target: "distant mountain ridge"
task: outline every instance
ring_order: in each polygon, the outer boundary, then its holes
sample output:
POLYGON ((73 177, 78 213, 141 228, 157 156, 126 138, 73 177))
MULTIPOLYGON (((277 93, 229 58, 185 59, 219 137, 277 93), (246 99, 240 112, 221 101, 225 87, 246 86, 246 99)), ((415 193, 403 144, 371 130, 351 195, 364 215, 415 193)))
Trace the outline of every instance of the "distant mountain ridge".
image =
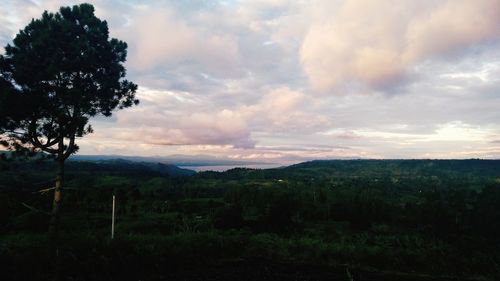
POLYGON ((250 161, 245 161, 225 159, 219 159, 203 155, 195 156, 176 155, 165 157, 155 156, 151 157, 139 156, 106 155, 105 155, 73 155, 68 159, 72 160, 91 161, 98 161, 122 159, 122 160, 135 162, 148 163, 148 162, 169 164, 177 166, 194 166, 192 167, 201 166, 230 166, 258 164, 269 164, 268 162, 250 161))
POLYGON ((126 170, 134 171, 155 172, 164 175, 173 177, 186 176, 190 176, 195 174, 197 172, 189 169, 181 168, 172 164, 168 164, 157 162, 138 162, 125 159, 117 158, 112 159, 102 160, 83 160, 71 159, 67 162, 70 170, 74 165, 74 168, 78 168, 83 163, 88 163, 96 165, 100 168, 106 170, 117 170, 128 171, 126 170))

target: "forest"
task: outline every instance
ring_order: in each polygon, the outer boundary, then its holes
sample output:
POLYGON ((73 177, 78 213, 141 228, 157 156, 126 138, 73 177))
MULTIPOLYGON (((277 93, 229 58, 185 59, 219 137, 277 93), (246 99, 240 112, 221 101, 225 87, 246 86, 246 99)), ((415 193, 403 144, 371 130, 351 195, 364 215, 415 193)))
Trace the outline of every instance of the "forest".
MULTIPOLYGON (((222 172, 196 172, 161 163, 112 159, 97 161, 67 160, 61 213, 59 273, 67 280, 273 280, 494 280, 500 277, 500 160, 336 160, 312 161, 275 169, 255 169, 237 168, 222 172), (114 239, 111 239, 112 195, 116 196, 116 222, 114 239)), ((47 233, 51 195, 43 189, 54 185, 55 161, 41 159, 28 161, 1 159, 0 166, 0 262, 5 280, 26 280, 35 273, 42 280, 50 280, 55 266, 46 258, 48 250, 47 233)))

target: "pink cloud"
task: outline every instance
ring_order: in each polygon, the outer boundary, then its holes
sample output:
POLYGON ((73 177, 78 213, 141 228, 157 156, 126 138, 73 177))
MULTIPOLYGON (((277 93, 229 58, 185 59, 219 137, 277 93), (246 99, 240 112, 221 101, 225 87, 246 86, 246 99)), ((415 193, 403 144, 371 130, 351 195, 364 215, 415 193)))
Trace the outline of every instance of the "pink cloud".
POLYGON ((205 29, 204 25, 196 25, 172 11, 166 4, 161 7, 139 6, 134 8, 128 18, 129 21, 127 25, 117 29, 117 34, 129 43, 130 47, 129 54, 129 60, 130 66, 139 71, 151 71, 158 67, 181 64, 187 65, 194 64, 199 66, 199 71, 213 73, 230 76, 236 72, 240 58, 238 46, 233 35, 205 29))
POLYGON ((411 67, 432 57, 443 55, 451 51, 462 50, 477 44, 500 39, 500 0, 452 0, 436 2, 403 1, 346 0, 336 13, 326 16, 320 16, 310 27, 304 39, 300 52, 300 56, 304 71, 314 89, 321 91, 334 91, 340 83, 360 82, 371 87, 382 87, 389 86, 403 79, 411 67))
POLYGON ((315 113, 314 110, 317 106, 311 99, 311 97, 306 95, 300 91, 293 90, 287 87, 280 87, 270 91, 261 98, 257 103, 239 108, 238 111, 251 123, 262 130, 277 132, 284 132, 301 131, 304 133, 314 130, 318 127, 327 125, 330 123, 327 117, 321 114, 315 113))
POLYGON ((417 61, 430 55, 438 55, 447 52, 451 50, 458 49, 490 40, 498 40, 500 36, 500 1, 496 0, 477 0, 473 1, 463 0, 449 0, 437 9, 412 21, 408 27, 406 33, 406 41, 409 46, 403 54, 403 58, 407 61, 417 61))
POLYGON ((126 128, 108 130, 107 134, 112 138, 127 141, 136 141, 140 143, 163 145, 230 145, 234 147, 245 148, 252 148, 255 144, 251 137, 249 129, 245 120, 237 113, 230 110, 223 110, 216 112, 201 112, 183 115, 171 114, 163 114, 150 107, 151 112, 149 115, 147 111, 125 112, 117 115, 118 123, 126 128), (131 128, 131 119, 138 127, 131 128))

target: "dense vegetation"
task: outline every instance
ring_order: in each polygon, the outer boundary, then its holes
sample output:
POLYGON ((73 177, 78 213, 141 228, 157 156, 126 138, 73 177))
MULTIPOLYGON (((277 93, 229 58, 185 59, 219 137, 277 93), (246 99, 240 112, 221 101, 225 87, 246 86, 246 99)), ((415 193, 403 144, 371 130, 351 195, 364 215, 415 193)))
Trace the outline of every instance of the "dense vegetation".
MULTIPOLYGON (((63 202, 61 262, 65 264, 63 274, 77 280, 83 280, 117 276, 147 279, 173 279, 175 273, 172 268, 195 266, 204 270, 241 261, 295 264, 312 264, 329 268, 348 268, 360 275, 364 272, 396 272, 419 276, 448 276, 460 278, 500 279, 500 160, 341 160, 335 161, 313 161, 278 169, 256 170, 238 168, 223 172, 202 172, 195 175, 160 164, 123 161, 108 161, 94 162, 70 161, 67 165, 66 195, 63 202), (115 240, 110 240, 111 196, 117 196, 117 223, 115 240)), ((50 195, 36 191, 51 186, 55 165, 45 160, 25 162, 0 161, 0 263, 5 266, 4 275, 20 279, 34 272, 50 274, 50 263, 45 260, 48 216, 36 210, 49 210, 50 195)), ((252 280, 248 274, 238 279, 252 280)))

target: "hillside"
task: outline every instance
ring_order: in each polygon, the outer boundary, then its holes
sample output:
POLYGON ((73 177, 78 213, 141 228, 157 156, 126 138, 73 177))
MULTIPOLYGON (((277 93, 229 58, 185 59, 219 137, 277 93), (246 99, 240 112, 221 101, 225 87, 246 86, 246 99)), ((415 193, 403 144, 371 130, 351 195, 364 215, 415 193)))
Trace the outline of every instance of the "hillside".
MULTIPOLYGON (((247 274, 248 280, 273 280, 279 276, 294 280, 325 280, 332 276, 345 276, 346 269, 355 274, 357 280, 373 280, 363 276, 388 280, 448 280, 442 276, 466 279, 496 280, 500 275, 500 224, 500 160, 337 160, 305 162, 287 167, 261 170, 238 168, 223 172, 193 172, 158 163, 135 162, 121 159, 92 161, 68 161, 63 203, 63 253, 69 276, 74 280, 90 272, 115 272, 114 276, 145 276, 156 281, 155 275, 181 279, 211 280, 217 276, 234 276, 247 271, 267 272, 264 276, 247 274), (109 239, 112 194, 117 198, 116 240, 109 239), (78 267, 82 263, 87 264, 85 270, 78 267), (182 268, 174 273, 171 268, 182 268)), ((55 168, 51 162, 38 160, 25 163, 4 161, 0 179, 0 240, 0 260, 15 272, 25 272, 33 260, 44 260, 43 253, 47 250, 44 242, 48 218, 23 204, 47 211, 51 197, 35 191, 50 186, 55 168)))

